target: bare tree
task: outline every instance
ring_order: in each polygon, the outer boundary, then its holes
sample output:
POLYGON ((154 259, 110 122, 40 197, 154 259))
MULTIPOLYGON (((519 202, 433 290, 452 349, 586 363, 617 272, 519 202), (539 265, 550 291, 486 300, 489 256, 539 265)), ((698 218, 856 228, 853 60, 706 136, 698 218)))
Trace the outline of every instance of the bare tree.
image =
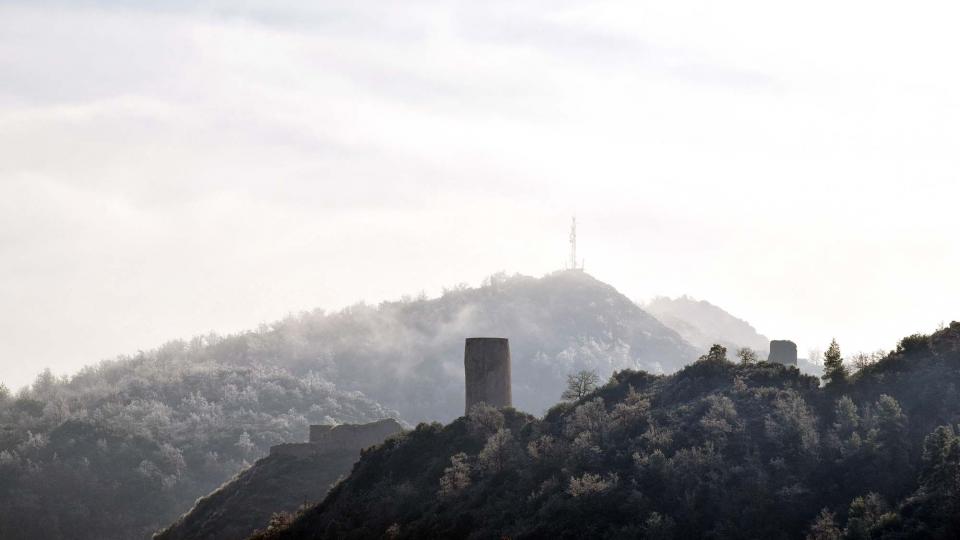
POLYGON ((738 348, 736 355, 740 360, 742 364, 753 364, 758 362, 759 358, 756 352, 752 349, 748 347, 744 347, 739 349, 738 348))
POLYGON ((875 353, 870 353, 858 352, 851 357, 850 361, 854 370, 858 371, 875 363, 882 357, 882 351, 879 356, 875 353))
POLYGON ((588 370, 582 370, 575 374, 568 375, 567 388, 562 395, 562 399, 570 401, 577 401, 584 397, 595 389, 599 381, 599 377, 596 372, 588 370))

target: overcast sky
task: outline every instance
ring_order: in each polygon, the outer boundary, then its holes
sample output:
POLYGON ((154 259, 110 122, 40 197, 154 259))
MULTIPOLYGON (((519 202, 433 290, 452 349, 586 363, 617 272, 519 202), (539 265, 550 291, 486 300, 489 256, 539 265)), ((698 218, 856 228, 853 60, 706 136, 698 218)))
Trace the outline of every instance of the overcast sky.
POLYGON ((102 359, 209 331, 234 332, 305 309, 374 302, 481 279, 499 270, 540 276, 564 265, 568 219, 576 213, 587 270, 635 299, 686 293, 720 305, 774 338, 793 338, 803 352, 837 337, 847 352, 893 347, 898 337, 960 318, 960 86, 956 2, 583 1, 183 2, 65 1, 0 2, 0 380, 13 387, 28 383, 45 365, 62 374, 102 359))

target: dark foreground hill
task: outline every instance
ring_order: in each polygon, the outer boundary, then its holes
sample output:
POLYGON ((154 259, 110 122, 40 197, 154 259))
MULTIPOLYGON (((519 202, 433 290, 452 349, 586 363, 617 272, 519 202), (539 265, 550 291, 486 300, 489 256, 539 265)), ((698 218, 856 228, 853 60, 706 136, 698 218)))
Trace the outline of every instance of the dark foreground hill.
POLYGON ((262 539, 343 538, 800 538, 957 538, 960 533, 960 439, 954 427, 960 419, 960 322, 933 335, 907 337, 896 351, 849 382, 819 388, 817 380, 788 367, 767 364, 737 365, 724 360, 719 350, 669 377, 628 370, 616 374, 610 383, 577 402, 555 406, 542 420, 513 410, 478 409, 448 425, 426 424, 365 454, 347 479, 334 488, 322 503, 302 513, 294 522, 257 536, 262 539))
POLYGON ((231 540, 247 537, 258 529, 267 527, 273 513, 294 512, 303 505, 320 501, 335 482, 349 473, 358 456, 356 452, 342 450, 301 456, 285 455, 273 455, 263 458, 209 495, 199 499, 193 509, 170 527, 153 537, 157 540, 184 540, 188 539, 231 540))
POLYGON ((258 529, 267 527, 272 516, 289 515, 303 505, 321 501, 333 483, 348 474, 364 448, 377 444, 402 430, 402 426, 394 420, 382 420, 377 422, 361 425, 340 425, 321 435, 327 437, 312 442, 279 445, 271 449, 270 457, 263 458, 209 495, 198 500, 193 509, 168 528, 154 536, 154 540, 233 540, 247 537, 258 529))

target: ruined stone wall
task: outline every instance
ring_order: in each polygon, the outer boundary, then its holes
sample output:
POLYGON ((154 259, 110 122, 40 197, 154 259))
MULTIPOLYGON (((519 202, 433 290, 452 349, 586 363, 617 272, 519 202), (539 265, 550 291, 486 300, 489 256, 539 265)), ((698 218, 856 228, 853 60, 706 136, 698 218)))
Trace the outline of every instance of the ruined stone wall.
POLYGON ((327 449, 360 449, 379 444, 391 435, 399 432, 403 429, 395 419, 387 419, 367 424, 342 424, 334 426, 311 426, 310 439, 311 443, 320 445, 327 449))
POLYGON ((465 345, 465 413, 469 413, 470 408, 477 403, 484 402, 491 406, 499 408, 512 406, 510 342, 505 338, 467 338, 465 345))
POLYGON ((395 419, 386 419, 366 424, 310 425, 309 443, 290 443, 273 446, 270 450, 270 455, 287 455, 295 457, 305 457, 327 451, 359 451, 365 448, 379 444, 392 435, 402 431, 402 427, 395 419))

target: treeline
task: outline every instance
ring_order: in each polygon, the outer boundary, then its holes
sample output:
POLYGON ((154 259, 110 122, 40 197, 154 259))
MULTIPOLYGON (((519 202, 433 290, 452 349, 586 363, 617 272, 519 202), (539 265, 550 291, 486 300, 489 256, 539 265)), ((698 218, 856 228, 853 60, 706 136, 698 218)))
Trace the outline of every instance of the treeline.
POLYGON ((335 313, 313 312, 296 315, 252 331, 225 337, 213 335, 172 342, 156 350, 91 366, 66 379, 43 372, 31 387, 14 395, 0 391, 0 538, 146 538, 190 508, 196 498, 208 493, 266 452, 271 444, 304 441, 309 423, 366 422, 389 416, 412 421, 456 418, 462 411, 463 387, 462 371, 463 339, 469 335, 507 335, 512 337, 515 397, 524 409, 543 412, 563 388, 566 373, 579 369, 595 369, 606 377, 615 369, 644 366, 654 369, 674 370, 694 356, 694 349, 611 287, 581 272, 562 272, 542 278, 493 276, 480 288, 458 287, 435 299, 417 298, 371 306, 359 304, 335 313))
POLYGON ((278 519, 260 538, 769 538, 856 539, 879 538, 960 538, 960 395, 960 322, 929 336, 910 336, 885 358, 852 374, 846 370, 838 345, 828 350, 825 384, 792 368, 764 363, 730 363, 721 347, 671 377, 627 370, 616 374, 606 385, 574 401, 557 405, 542 420, 510 409, 500 411, 482 407, 447 426, 427 424, 364 455, 349 478, 334 489, 324 502, 291 520, 278 519))
POLYGON ((153 352, 91 368, 69 379, 59 379, 44 371, 31 387, 14 396, 4 392, 0 402, 0 539, 72 538, 132 539, 147 538, 191 507, 194 500, 207 493, 266 453, 271 444, 305 440, 309 423, 364 422, 397 415, 355 392, 343 392, 315 372, 296 377, 284 368, 253 362, 233 366, 204 356, 201 352, 221 344, 217 337, 171 343, 153 352))

